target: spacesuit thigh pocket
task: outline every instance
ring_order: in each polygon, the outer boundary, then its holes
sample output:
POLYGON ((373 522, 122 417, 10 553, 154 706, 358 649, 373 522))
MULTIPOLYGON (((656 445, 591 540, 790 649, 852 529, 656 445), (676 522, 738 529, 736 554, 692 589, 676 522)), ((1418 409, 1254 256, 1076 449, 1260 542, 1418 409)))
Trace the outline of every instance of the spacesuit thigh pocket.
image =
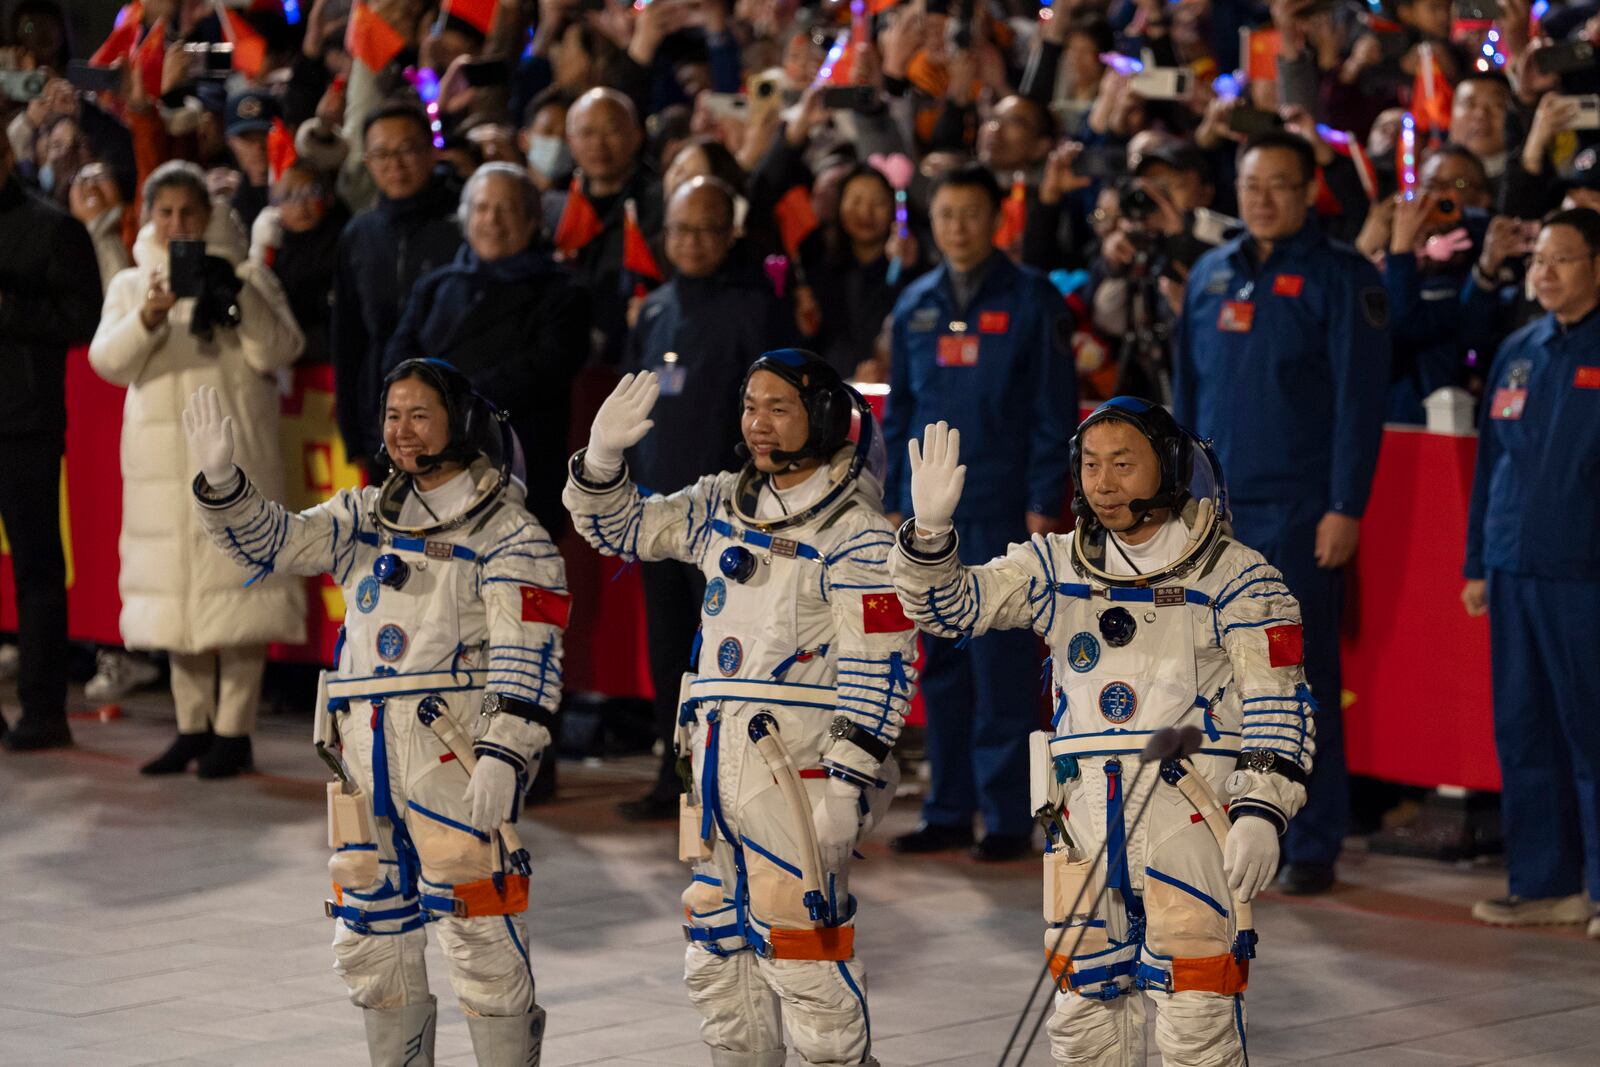
POLYGON ((746 848, 745 855, 748 871, 750 904, 753 914, 772 927, 810 929, 815 925, 804 902, 804 888, 801 878, 792 870, 781 867, 766 856, 746 848))
POLYGON ((1146 940, 1151 950, 1161 955, 1179 958, 1210 957, 1230 951, 1229 919, 1212 897, 1201 895, 1204 891, 1149 871, 1145 880, 1145 903, 1148 920, 1146 940))
POLYGON ((1081 924, 1098 913, 1104 886, 1105 865, 1092 863, 1079 849, 1046 853, 1044 857, 1044 918, 1051 923, 1062 923, 1071 917, 1074 924, 1081 924))
POLYGON ((452 761, 434 766, 408 786, 406 823, 421 862, 423 877, 432 882, 445 885, 459 885, 486 879, 496 870, 492 838, 468 825, 465 798, 466 777, 460 765, 452 761))

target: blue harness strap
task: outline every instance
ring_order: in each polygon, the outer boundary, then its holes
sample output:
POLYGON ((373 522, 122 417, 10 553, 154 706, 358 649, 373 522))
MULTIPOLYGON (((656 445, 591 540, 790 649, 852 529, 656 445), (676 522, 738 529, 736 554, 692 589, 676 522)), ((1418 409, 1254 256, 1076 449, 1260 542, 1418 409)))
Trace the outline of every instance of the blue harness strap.
MULTIPOLYGON (((1082 599, 1089 599, 1095 596, 1104 596, 1112 602, 1133 603, 1155 603, 1156 587, 1133 588, 1129 587, 1110 587, 1098 588, 1085 583, 1062 583, 1055 584, 1056 591, 1063 596, 1082 599)), ((1182 588, 1184 604, 1206 607, 1212 607, 1213 598, 1198 590, 1185 587, 1164 587, 1160 589, 1182 588)))
MULTIPOLYGON (((426 553, 429 542, 423 538, 395 537, 388 542, 391 547, 407 551, 426 553)), ((478 555, 466 546, 450 544, 450 558, 472 563, 478 559, 478 555)), ((357 538, 363 543, 373 546, 381 546, 382 542, 378 535, 372 532, 362 531, 357 534, 357 538)), ((435 541, 434 545, 442 545, 446 543, 435 541)))
POLYGON ((786 549, 789 544, 794 546, 793 556, 823 562, 823 556, 813 547, 807 544, 786 539, 776 538, 770 534, 752 530, 738 530, 723 519, 713 519, 710 524, 711 528, 721 535, 765 549, 771 550, 775 540, 785 541, 785 550, 780 554, 789 555, 786 549))
POLYGON ((380 699, 372 701, 371 727, 373 735, 372 764, 374 817, 388 820, 391 828, 392 842, 398 865, 400 887, 406 891, 414 891, 421 868, 420 860, 400 813, 396 809, 392 798, 384 725, 385 703, 380 699))

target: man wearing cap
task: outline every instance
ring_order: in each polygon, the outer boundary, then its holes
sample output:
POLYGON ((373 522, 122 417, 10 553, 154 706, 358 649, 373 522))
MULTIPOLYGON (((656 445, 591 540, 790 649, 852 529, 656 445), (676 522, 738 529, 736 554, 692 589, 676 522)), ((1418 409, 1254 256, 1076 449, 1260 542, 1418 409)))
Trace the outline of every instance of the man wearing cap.
POLYGON ((1201 257, 1189 275, 1173 356, 1174 415, 1213 442, 1229 478, 1234 530, 1282 573, 1304 616, 1305 674, 1315 701, 1318 757, 1304 809, 1285 839, 1282 888, 1290 893, 1319 893, 1331 888, 1350 811, 1343 751, 1339 648, 1345 565, 1353 558, 1377 460, 1390 367, 1389 303, 1377 270, 1352 248, 1328 240, 1308 216, 1317 194, 1315 154, 1304 138, 1277 130, 1250 140, 1242 154, 1237 189, 1246 232, 1201 257))
POLYGON ((225 107, 224 130, 227 144, 241 175, 241 181, 230 203, 247 229, 253 224, 257 216, 268 205, 270 180, 267 146, 268 135, 275 120, 281 120, 282 112, 277 99, 266 90, 251 89, 228 96, 225 107))
POLYGON ((886 808, 899 775, 891 755, 914 681, 915 635, 888 582, 887 559, 894 540, 880 502, 881 443, 869 408, 826 362, 810 352, 784 348, 766 353, 750 367, 743 382, 741 431, 749 459, 740 471, 710 475, 669 496, 644 496, 630 478, 623 453, 646 435, 662 380, 653 370, 625 376, 595 417, 588 448, 573 457, 565 497, 579 532, 598 550, 630 561, 674 559, 695 565, 706 580, 700 641, 679 693, 678 750, 685 787, 679 826, 680 855, 696 869, 683 898, 687 918, 685 980, 714 1063, 726 1067, 783 1067, 785 1028, 804 1064, 873 1064, 864 968, 853 952, 855 905, 848 882, 853 844, 886 808))

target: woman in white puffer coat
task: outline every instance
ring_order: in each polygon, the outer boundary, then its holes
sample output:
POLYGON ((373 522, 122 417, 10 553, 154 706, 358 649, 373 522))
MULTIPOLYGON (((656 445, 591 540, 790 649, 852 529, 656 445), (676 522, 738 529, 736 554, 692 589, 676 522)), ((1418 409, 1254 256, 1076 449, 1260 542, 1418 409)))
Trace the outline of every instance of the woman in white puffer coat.
MULTIPOLYGON (((269 270, 246 259, 243 231, 224 206, 213 212, 202 171, 193 164, 172 161, 155 170, 146 181, 143 202, 146 223, 134 247, 135 266, 117 274, 108 288, 100 325, 89 351, 90 362, 102 379, 127 387, 121 442, 123 506, 120 552, 121 634, 128 648, 168 651, 179 735, 167 751, 141 769, 146 774, 176 774, 198 759, 201 778, 229 777, 251 767, 250 745, 268 642, 305 640, 304 588, 302 579, 262 574, 246 586, 235 563, 212 548, 189 503, 192 473, 179 416, 188 397, 203 384, 217 388, 238 440, 237 463, 264 494, 281 502, 285 488, 276 373, 297 359, 304 342, 280 286, 269 270), (175 297, 168 286, 169 241, 204 237, 207 255, 227 262, 241 286, 233 301, 175 297)), ((213 273, 228 281, 221 263, 210 263, 213 273)))

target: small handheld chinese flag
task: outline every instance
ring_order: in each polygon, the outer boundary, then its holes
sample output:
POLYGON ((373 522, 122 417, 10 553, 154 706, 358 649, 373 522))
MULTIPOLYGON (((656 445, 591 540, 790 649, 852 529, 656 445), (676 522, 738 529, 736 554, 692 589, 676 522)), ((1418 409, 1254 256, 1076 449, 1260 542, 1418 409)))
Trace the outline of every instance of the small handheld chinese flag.
POLYGON ((797 259, 799 247, 806 237, 819 226, 809 189, 802 185, 795 185, 784 194, 773 208, 773 215, 778 227, 781 241, 791 260, 797 259))
POLYGON ((996 248, 1004 250, 1008 249, 1021 240, 1025 229, 1026 219, 1026 188, 1020 173, 1013 181, 1008 195, 1001 208, 1001 218, 994 234, 993 243, 996 248))
POLYGON ((658 283, 664 281, 664 274, 659 267, 644 235, 638 224, 635 201, 630 198, 625 204, 623 269, 658 283))
POLYGON ((572 177, 564 207, 553 236, 553 242, 558 252, 564 257, 570 258, 602 233, 604 226, 594 208, 582 191, 580 176, 575 173, 572 177))
POLYGON ((141 4, 134 2, 126 5, 119 10, 113 31, 92 55, 89 61, 94 66, 110 66, 118 60, 127 58, 133 54, 141 29, 143 13, 141 4))
POLYGON ((552 625, 564 629, 568 625, 571 605, 571 596, 534 586, 521 586, 521 620, 552 625))
POLYGON ((281 118, 274 118, 267 137, 267 150, 270 179, 275 182, 290 167, 297 161, 297 154, 294 143, 294 137, 281 118))
POLYGON ((1440 138, 1448 133, 1454 92, 1441 69, 1431 44, 1424 43, 1418 47, 1418 64, 1413 86, 1412 109, 1418 130, 1426 130, 1440 138))
POLYGON ((863 622, 864 633, 881 633, 902 632, 913 628, 913 623, 905 614, 897 596, 892 593, 862 594, 863 622))
POLYGON ((405 48, 405 37, 367 4, 358 2, 351 10, 346 32, 346 52, 373 71, 380 71, 405 48))

